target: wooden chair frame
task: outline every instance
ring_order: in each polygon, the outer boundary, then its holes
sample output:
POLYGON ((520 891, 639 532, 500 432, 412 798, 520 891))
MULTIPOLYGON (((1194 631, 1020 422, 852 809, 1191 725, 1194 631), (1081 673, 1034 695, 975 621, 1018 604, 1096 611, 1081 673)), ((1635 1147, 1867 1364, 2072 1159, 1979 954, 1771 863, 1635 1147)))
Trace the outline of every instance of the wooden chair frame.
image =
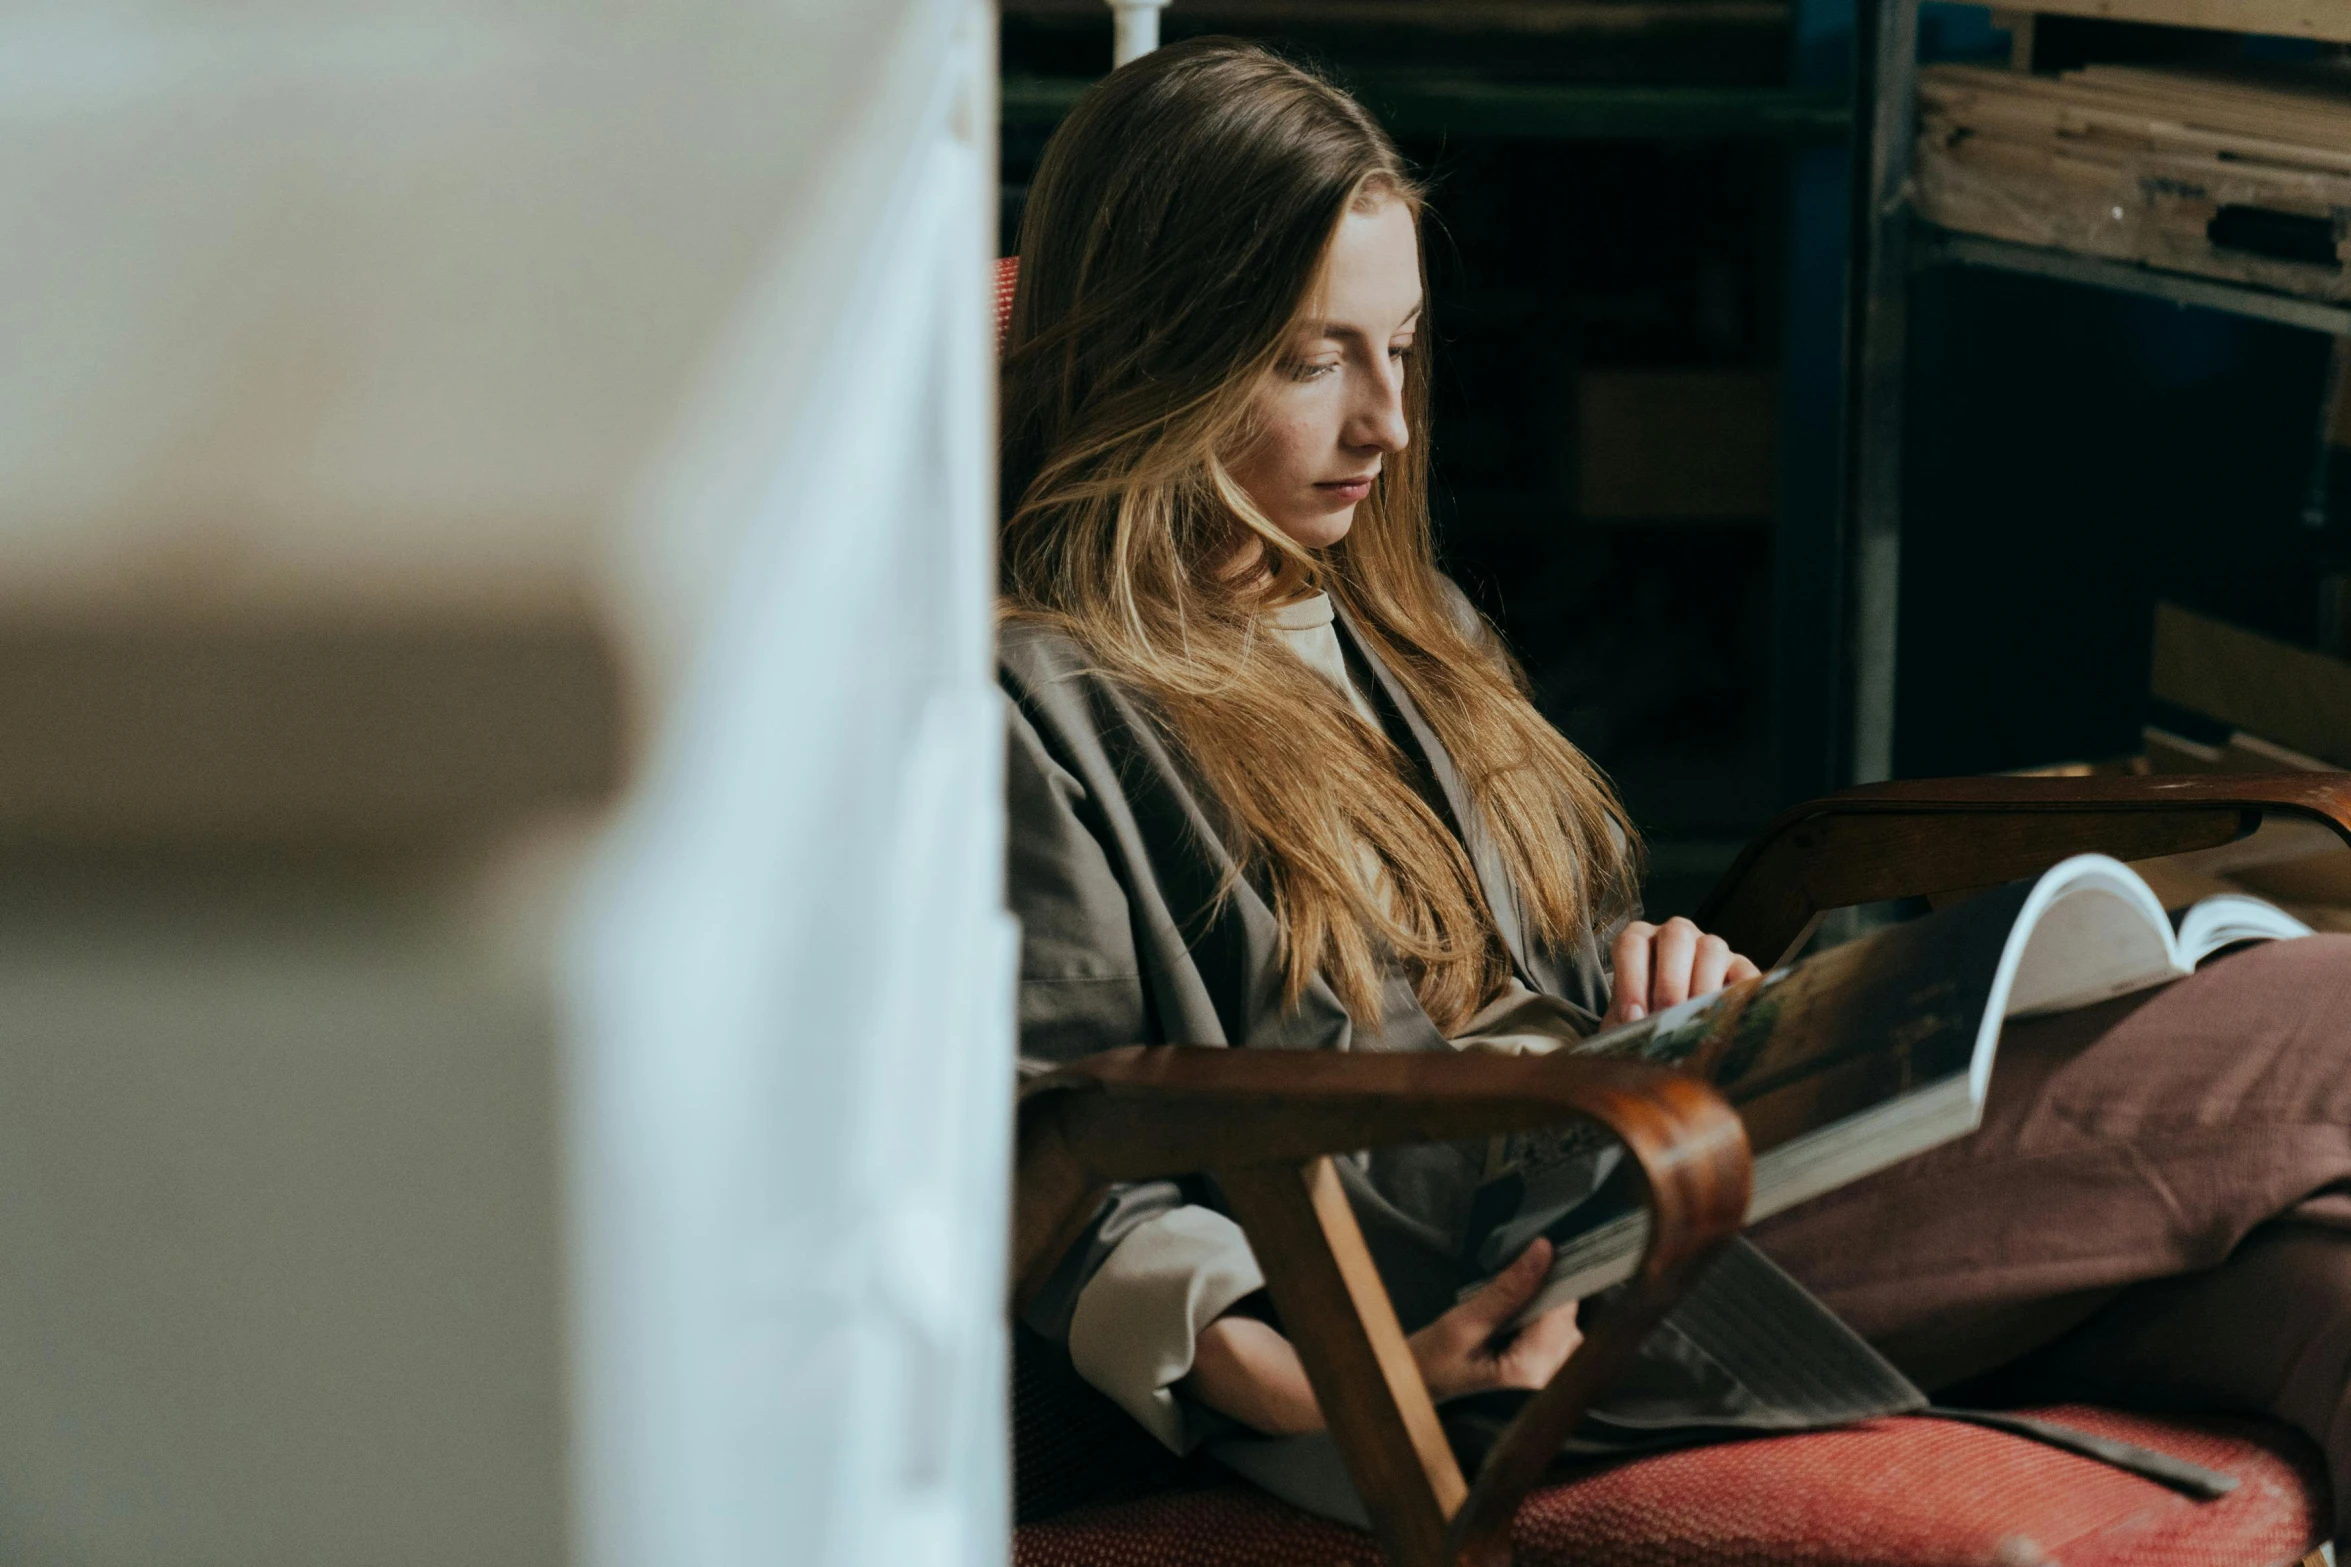
POLYGON ((2055 777, 1974 777, 1882 783, 1827 796, 1784 812, 1747 846, 1700 908, 1696 921, 1766 967, 1787 960, 1829 910, 1885 900, 1966 893, 2037 874, 2069 855, 2098 851, 2129 862, 2210 848, 2248 836, 2268 813, 2319 821, 2351 841, 2351 773, 2300 773, 2055 777))
MULTIPOLYGON (((1745 1220, 1751 1175, 1748 1139, 1733 1109, 1702 1081, 1648 1064, 1591 1058, 1261 1051, 1176 1046, 1108 1051, 1025 1085, 1020 1105, 1013 1275, 1020 1299, 1040 1289, 1113 1183, 1210 1172, 1249 1239, 1386 1555, 1400 1567, 1507 1567, 1513 1517, 1576 1420, 1623 1370, 1647 1333, 1745 1220), (1584 1343, 1506 1431, 1473 1481, 1462 1476, 1330 1160, 1334 1153, 1535 1128, 1579 1116, 1621 1139, 1645 1182, 1652 1243, 1631 1285, 1587 1326, 1584 1343)), ((2248 834, 2271 812, 2321 821, 2351 844, 2351 773, 2137 777, 1977 778, 1897 783, 1846 791, 1786 812, 1745 850, 1702 909, 1699 921, 1747 953, 1784 959, 1829 909, 1886 899, 1957 894, 2033 874, 2076 852, 2144 859, 2216 846, 2248 834)))

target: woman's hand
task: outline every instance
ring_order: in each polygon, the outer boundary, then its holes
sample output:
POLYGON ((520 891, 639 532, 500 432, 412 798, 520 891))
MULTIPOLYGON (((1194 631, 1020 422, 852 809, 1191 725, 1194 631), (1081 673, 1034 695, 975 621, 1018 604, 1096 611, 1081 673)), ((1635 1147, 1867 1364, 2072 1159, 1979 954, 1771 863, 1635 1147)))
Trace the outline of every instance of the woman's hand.
POLYGON ((1513 1334, 1508 1327, 1541 1288, 1551 1264, 1553 1251, 1550 1241, 1539 1238, 1508 1267, 1475 1294, 1411 1336, 1408 1342, 1433 1399, 1440 1401, 1464 1394, 1500 1389, 1540 1390, 1582 1342, 1576 1303, 1570 1302, 1547 1311, 1513 1334))
POLYGON ((1732 952, 1723 938, 1702 932, 1689 919, 1677 916, 1658 926, 1640 921, 1631 922, 1617 936, 1613 946, 1614 996, 1604 1027, 1614 1027, 1756 976, 1761 972, 1751 960, 1732 952))
MULTIPOLYGON (((1552 1259, 1551 1242, 1539 1238, 1511 1265, 1475 1295, 1410 1337, 1408 1343, 1433 1400, 1502 1388, 1535 1390, 1543 1387, 1582 1341, 1575 1302, 1554 1308, 1512 1335, 1507 1326, 1540 1289, 1552 1259)), ((1194 1365, 1183 1385, 1203 1403, 1266 1435, 1297 1435, 1324 1429, 1323 1417, 1293 1345, 1272 1327, 1251 1317, 1227 1315, 1210 1323, 1196 1338, 1194 1365)))

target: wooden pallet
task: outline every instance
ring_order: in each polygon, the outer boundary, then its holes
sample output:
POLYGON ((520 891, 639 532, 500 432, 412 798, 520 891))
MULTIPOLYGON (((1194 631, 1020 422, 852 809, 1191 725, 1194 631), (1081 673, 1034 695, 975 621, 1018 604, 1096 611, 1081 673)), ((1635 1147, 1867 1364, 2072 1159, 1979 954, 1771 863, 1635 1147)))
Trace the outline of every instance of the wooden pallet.
POLYGON ((2268 71, 2095 65, 2053 77, 1947 64, 1920 71, 1920 123, 1912 192, 1920 214, 1947 229, 2224 279, 2322 299, 2351 301, 2351 73, 2327 68, 2268 71))

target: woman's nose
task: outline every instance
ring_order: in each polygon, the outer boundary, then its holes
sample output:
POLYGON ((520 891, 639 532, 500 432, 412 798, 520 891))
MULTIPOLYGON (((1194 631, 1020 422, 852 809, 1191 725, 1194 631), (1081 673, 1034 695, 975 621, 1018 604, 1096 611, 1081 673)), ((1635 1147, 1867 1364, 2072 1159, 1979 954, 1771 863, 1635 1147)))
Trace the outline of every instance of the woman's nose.
POLYGON ((1402 451, 1410 441, 1403 406, 1405 370, 1403 364, 1383 354, 1377 362, 1377 373, 1363 379, 1363 401, 1351 421, 1350 444, 1390 452, 1402 451))

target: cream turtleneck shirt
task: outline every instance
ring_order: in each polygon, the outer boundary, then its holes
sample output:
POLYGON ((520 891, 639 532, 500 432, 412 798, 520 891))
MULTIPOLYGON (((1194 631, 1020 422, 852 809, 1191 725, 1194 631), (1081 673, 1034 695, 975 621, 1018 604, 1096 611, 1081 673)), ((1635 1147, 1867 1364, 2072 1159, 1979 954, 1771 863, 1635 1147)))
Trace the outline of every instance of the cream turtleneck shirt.
POLYGON ((1335 628, 1335 610, 1328 594, 1319 592, 1268 611, 1266 620, 1279 633, 1293 652, 1305 663, 1343 692, 1357 712, 1376 728, 1380 722, 1370 704, 1351 677, 1335 628))

